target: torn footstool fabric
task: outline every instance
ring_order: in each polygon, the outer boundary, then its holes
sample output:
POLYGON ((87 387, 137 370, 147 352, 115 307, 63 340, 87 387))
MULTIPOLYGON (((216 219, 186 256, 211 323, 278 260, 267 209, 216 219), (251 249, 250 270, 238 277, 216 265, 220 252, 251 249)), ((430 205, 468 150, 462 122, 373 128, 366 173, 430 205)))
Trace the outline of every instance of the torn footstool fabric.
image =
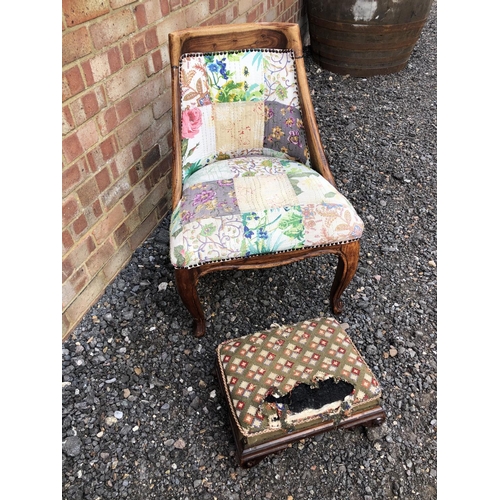
POLYGON ((218 346, 217 355, 219 380, 230 411, 230 419, 237 446, 237 454, 240 465, 249 466, 259 462, 263 457, 286 447, 291 443, 302 438, 339 427, 379 424, 385 419, 385 413, 380 406, 381 388, 372 372, 341 325, 334 318, 317 318, 292 325, 275 327, 269 330, 226 341, 218 346))

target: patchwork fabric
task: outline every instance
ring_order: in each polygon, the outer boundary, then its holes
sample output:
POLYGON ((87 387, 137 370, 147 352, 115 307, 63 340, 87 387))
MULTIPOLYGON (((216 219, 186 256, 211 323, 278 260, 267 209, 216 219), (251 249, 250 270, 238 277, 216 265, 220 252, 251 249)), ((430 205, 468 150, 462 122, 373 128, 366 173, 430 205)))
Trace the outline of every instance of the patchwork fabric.
POLYGON ((278 327, 224 342, 217 347, 217 358, 230 408, 241 431, 246 436, 274 432, 278 429, 293 430, 295 426, 318 419, 335 419, 339 421, 371 403, 377 403, 381 396, 381 389, 377 380, 348 335, 334 318, 318 318, 293 325, 278 327), (318 409, 306 409, 298 413, 291 412, 288 405, 272 400, 290 393, 300 384, 308 384, 314 390, 319 382, 332 378, 336 381, 345 381, 354 387, 351 393, 341 401, 333 402, 318 409))
POLYGON ((309 166, 309 152, 300 109, 293 50, 254 49, 241 51, 183 55, 180 65, 183 191, 181 200, 172 213, 170 233, 171 262, 176 267, 191 267, 214 261, 221 261, 260 254, 348 242, 361 238, 363 223, 350 203, 326 180, 309 166))
POLYGON ((181 123, 183 176, 185 180, 196 171, 215 161, 233 157, 265 154, 266 149, 277 151, 289 159, 295 159, 307 164, 309 155, 301 119, 293 50, 254 49, 241 51, 183 55, 180 65, 181 97, 181 123))
POLYGON ((196 172, 184 185, 183 196, 172 214, 170 231, 171 241, 171 260, 175 267, 192 267, 206 262, 225 260, 253 255, 349 241, 361 238, 363 223, 348 200, 317 172, 300 163, 273 157, 253 157, 249 159, 231 159, 213 163, 196 172))

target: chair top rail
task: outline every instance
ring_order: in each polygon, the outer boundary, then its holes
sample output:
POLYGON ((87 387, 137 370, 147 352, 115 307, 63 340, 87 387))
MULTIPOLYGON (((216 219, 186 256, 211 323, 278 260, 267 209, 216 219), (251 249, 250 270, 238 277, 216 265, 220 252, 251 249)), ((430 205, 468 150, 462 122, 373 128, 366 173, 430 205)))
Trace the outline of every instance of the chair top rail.
POLYGON ((182 54, 193 52, 211 52, 260 48, 293 49, 296 57, 302 57, 302 47, 300 29, 296 23, 258 23, 234 24, 226 25, 189 28, 170 33, 169 37, 171 64, 177 65, 182 54))

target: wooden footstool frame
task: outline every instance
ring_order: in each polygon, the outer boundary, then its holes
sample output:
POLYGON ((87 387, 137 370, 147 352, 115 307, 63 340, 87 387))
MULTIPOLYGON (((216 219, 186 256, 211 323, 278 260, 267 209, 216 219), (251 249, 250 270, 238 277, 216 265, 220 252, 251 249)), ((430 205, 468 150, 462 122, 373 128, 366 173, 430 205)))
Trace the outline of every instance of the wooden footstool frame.
POLYGON ((292 325, 280 327, 223 342, 217 349, 217 376, 225 400, 229 408, 229 418, 236 446, 236 458, 239 465, 245 468, 254 466, 267 456, 285 449, 292 443, 321 433, 340 428, 369 427, 382 424, 386 418, 386 414, 380 404, 381 391, 378 382, 350 339, 337 321, 332 318, 319 318, 292 325), (354 387, 352 393, 341 401, 331 403, 340 405, 336 408, 324 406, 313 415, 300 419, 309 409, 294 415, 285 404, 265 403, 271 393, 280 395, 292 394, 291 383, 296 388, 301 382, 317 388, 319 383, 330 378, 350 382, 354 387), (275 377, 272 383, 248 384, 253 372, 262 371, 262 379, 275 377), (278 361, 286 359, 285 352, 292 354, 289 363, 301 365, 298 369, 283 370, 284 365, 278 361), (323 348, 321 356, 314 361, 311 348, 316 344, 315 339, 320 339, 323 348), (277 408, 283 409, 295 423, 290 425, 277 408), (248 422, 252 421, 262 426, 257 432, 248 422), (295 355, 301 347, 310 356, 295 355), (276 410, 281 424, 277 424, 278 417, 272 414, 276 410), (313 361, 309 364, 306 357, 313 361), (271 428, 266 428, 265 421, 271 428))

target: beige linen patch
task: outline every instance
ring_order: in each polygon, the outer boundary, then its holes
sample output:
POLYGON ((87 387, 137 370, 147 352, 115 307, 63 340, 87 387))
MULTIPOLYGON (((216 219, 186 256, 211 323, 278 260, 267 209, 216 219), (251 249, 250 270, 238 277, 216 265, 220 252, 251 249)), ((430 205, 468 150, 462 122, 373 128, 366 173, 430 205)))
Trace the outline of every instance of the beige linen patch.
POLYGON ((298 205, 298 200, 294 190, 286 174, 279 174, 270 176, 260 176, 238 177, 234 178, 234 185, 239 208, 241 213, 282 207, 298 205))
POLYGON ((218 153, 227 153, 241 149, 262 148, 263 144, 264 128, 264 102, 242 101, 243 102, 221 103, 214 104, 214 112, 216 131, 216 148, 218 153))

